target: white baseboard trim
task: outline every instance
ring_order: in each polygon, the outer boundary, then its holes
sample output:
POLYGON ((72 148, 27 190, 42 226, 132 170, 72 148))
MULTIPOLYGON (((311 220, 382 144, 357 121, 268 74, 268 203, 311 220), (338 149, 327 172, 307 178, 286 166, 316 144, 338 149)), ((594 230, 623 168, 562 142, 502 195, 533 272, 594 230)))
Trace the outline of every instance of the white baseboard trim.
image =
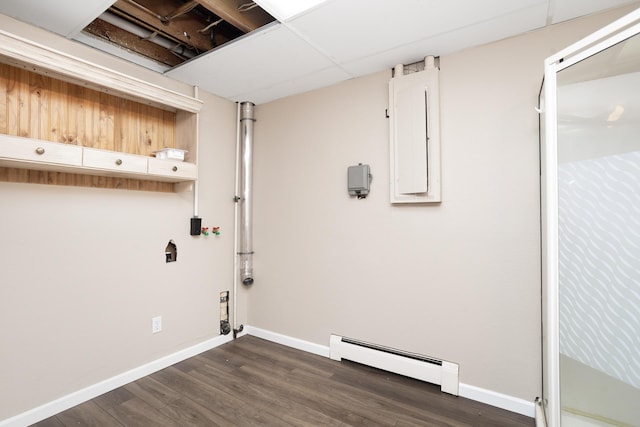
POLYGON ((244 329, 248 335, 254 336, 300 350, 329 358, 330 354, 329 346, 325 346, 285 335, 258 328, 251 326, 245 326, 244 329))
MULTIPOLYGON (((535 404, 525 400, 467 384, 459 383, 459 396, 463 397, 533 418, 535 415, 535 404)), ((330 350, 328 346, 324 346, 281 334, 251 326, 245 326, 244 331, 246 334, 251 335, 304 351, 326 357, 330 357, 330 350)))
POLYGON ((10 418, 0 421, 0 427, 24 427, 40 421, 82 403, 160 370, 233 340, 232 334, 216 337, 166 356, 97 383, 22 413, 10 418))
POLYGON ((471 385, 460 383, 459 386, 459 396, 463 397, 523 415, 533 418, 535 417, 535 402, 522 399, 485 389, 471 385))

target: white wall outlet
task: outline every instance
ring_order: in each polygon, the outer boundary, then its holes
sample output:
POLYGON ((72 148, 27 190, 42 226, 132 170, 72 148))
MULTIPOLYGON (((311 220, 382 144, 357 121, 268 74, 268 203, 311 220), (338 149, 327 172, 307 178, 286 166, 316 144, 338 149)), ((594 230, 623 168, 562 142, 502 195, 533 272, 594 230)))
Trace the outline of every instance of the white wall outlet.
POLYGON ((160 316, 156 316, 151 319, 152 326, 151 331, 153 334, 158 333, 162 331, 162 317, 160 316))

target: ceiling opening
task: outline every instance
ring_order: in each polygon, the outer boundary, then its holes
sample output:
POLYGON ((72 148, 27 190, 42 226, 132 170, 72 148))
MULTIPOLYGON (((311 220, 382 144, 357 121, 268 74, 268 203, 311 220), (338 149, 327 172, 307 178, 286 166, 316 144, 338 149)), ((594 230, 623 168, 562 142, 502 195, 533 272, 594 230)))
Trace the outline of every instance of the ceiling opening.
POLYGON ((83 29, 84 34, 97 38, 151 60, 170 68, 253 31, 276 20, 254 2, 246 0, 117 0, 112 6, 83 29))

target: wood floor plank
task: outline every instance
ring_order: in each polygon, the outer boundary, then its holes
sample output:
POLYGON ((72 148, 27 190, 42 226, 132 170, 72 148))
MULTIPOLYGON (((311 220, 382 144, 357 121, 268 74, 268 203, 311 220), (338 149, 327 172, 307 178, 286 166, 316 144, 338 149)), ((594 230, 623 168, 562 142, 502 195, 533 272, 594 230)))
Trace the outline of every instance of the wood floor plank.
POLYGON ((313 408, 305 402, 300 402, 293 396, 289 384, 278 384, 272 385, 265 382, 243 377, 242 372, 229 373, 218 369, 213 365, 205 363, 189 371, 188 374, 204 382, 210 382, 231 395, 250 402, 255 402, 256 408, 274 410, 285 420, 295 425, 302 423, 308 425, 337 426, 344 425, 339 421, 324 413, 313 408))
POLYGON ((120 387, 95 398, 93 401, 105 411, 122 404, 136 397, 124 387, 120 387))
POLYGON ((55 416, 53 416, 37 423, 33 425, 39 427, 66 427, 64 423, 63 423, 55 416))
MULTIPOLYGON (((331 379, 335 383, 366 390, 374 394, 385 406, 390 405, 391 410, 395 411, 399 409, 405 414, 410 414, 414 417, 424 417, 425 412, 429 414, 430 419, 443 425, 447 424, 465 426, 473 425, 468 418, 464 416, 467 410, 460 407, 459 403, 462 398, 442 393, 439 386, 396 375, 380 370, 346 361, 340 362, 345 366, 351 365, 353 369, 337 371, 331 379)), ((413 421, 405 418, 404 422, 410 423, 413 421)))
POLYGON ((143 400, 148 404, 157 409, 162 408, 183 397, 180 393, 166 386, 154 379, 147 376, 124 386, 125 389, 137 397, 143 400))
MULTIPOLYGON (((443 414, 441 410, 430 410, 422 405, 430 399, 425 398, 420 401, 418 405, 411 405, 403 399, 394 400, 380 394, 378 388, 363 388, 353 384, 337 382, 332 378, 322 385, 331 390, 343 399, 349 399, 352 406, 359 406, 364 410, 371 410, 380 416, 384 415, 392 419, 409 423, 427 422, 449 427, 471 427, 471 425, 447 414, 443 414)), ((367 375, 359 364, 352 367, 360 375, 367 375)), ((308 381, 310 376, 305 372, 298 372, 302 381, 308 381)), ((426 390, 435 388, 430 384, 424 384, 422 389, 426 390)), ((315 379, 316 383, 321 380, 315 379)), ((425 393, 425 397, 429 395, 425 393)))
MULTIPOLYGON (((292 393, 286 397, 290 400, 298 399, 303 404, 311 408, 315 407, 325 412, 337 410, 330 414, 333 418, 346 419, 353 425, 394 425, 396 418, 395 414, 388 415, 379 411, 371 411, 372 408, 361 404, 360 401, 369 395, 357 394, 357 390, 337 391, 332 386, 331 380, 326 378, 326 371, 318 378, 314 374, 298 368, 291 370, 288 363, 276 363, 275 358, 265 357, 264 352, 261 356, 259 365, 247 362, 236 375, 249 374, 243 379, 249 383, 271 383, 277 389, 283 389, 283 384, 292 393), (309 381, 309 376, 313 376, 313 380, 309 381), (323 379, 329 381, 324 383, 323 379)), ((236 354, 235 358, 240 360, 244 357, 248 361, 253 359, 249 350, 236 354)), ((340 369, 340 363, 334 361, 326 367, 340 369)))
POLYGON ((162 426, 171 427, 180 427, 181 424, 161 413, 145 402, 137 398, 132 398, 121 404, 110 408, 107 412, 125 426, 134 427, 162 426))
MULTIPOLYGON (((389 416, 399 418, 407 424, 416 423, 424 425, 425 421, 430 421, 440 426, 464 427, 471 425, 449 418, 438 416, 436 411, 428 416, 422 411, 412 411, 411 407, 406 404, 412 388, 407 385, 416 386, 412 395, 419 395, 421 398, 412 403, 419 405, 424 405, 425 401, 434 400, 436 405, 441 404, 440 400, 446 397, 437 386, 391 374, 380 370, 346 362, 341 363, 315 355, 314 365, 323 365, 324 371, 320 378, 315 378, 315 374, 304 361, 300 361, 299 354, 295 350, 279 351, 278 344, 268 343, 264 346, 253 346, 244 350, 244 354, 255 353, 262 357, 278 357, 284 360, 284 365, 295 367, 291 372, 300 376, 303 384, 308 381, 312 383, 322 381, 322 377, 331 378, 326 387, 336 390, 336 379, 344 387, 338 394, 345 399, 355 399, 358 403, 364 403, 362 410, 366 412, 373 406, 381 407, 381 412, 385 412, 385 407, 392 407, 389 416), (359 389, 369 390, 375 389, 375 394, 363 392, 359 389), (402 382, 393 382, 393 378, 402 378, 402 382), (398 405, 402 412, 399 416, 397 413, 398 405), (357 389, 352 388, 353 384, 359 384, 357 389), (388 396, 384 399, 379 399, 383 394, 388 396), (361 377, 365 382, 358 382, 361 377), (368 399, 374 400, 367 403, 368 399), (366 383, 366 387, 361 386, 366 383)), ((348 405, 353 409, 355 405, 348 405)))
POLYGON ((95 401, 91 400, 72 408, 55 416, 66 426, 69 427, 75 426, 100 427, 120 427, 124 425, 119 422, 96 404, 95 401))
POLYGON ((437 386, 346 361, 338 362, 250 336, 243 337, 140 379, 36 424, 40 427, 104 426, 306 426, 483 427, 531 427, 535 424, 533 419, 463 398, 442 393, 437 386))
POLYGON ((268 359, 275 366, 281 367, 291 370, 297 368, 304 369, 317 375, 327 377, 332 375, 334 370, 339 368, 335 361, 318 355, 306 353, 304 358, 300 358, 300 351, 298 350, 267 341, 263 341, 260 345, 255 345, 253 341, 253 337, 249 337, 252 339, 239 342, 239 346, 230 346, 225 348, 230 355, 241 354, 258 364, 268 359))
POLYGON ((230 425, 254 425, 258 426, 271 425, 289 425, 280 418, 268 411, 260 411, 255 409, 255 405, 250 402, 246 402, 223 391, 186 374, 174 367, 170 367, 150 375, 155 379, 201 405, 224 417, 230 425))
POLYGON ((130 392, 163 414, 176 421, 181 425, 206 425, 210 426, 227 425, 228 420, 212 411, 185 397, 181 394, 150 377, 146 377, 124 386, 130 392))
MULTIPOLYGON (((404 414, 387 411, 383 402, 366 391, 335 384, 332 380, 314 377, 312 381, 308 381, 311 377, 299 369, 286 379, 287 386, 299 391, 298 395, 310 400, 308 404, 330 413, 335 418, 341 419, 346 418, 351 425, 393 425, 398 421, 398 417, 404 414)), ((253 366, 245 366, 244 370, 250 371, 256 376, 270 376, 270 373, 261 369, 257 369, 253 366)), ((458 425, 451 423, 445 424, 441 426, 462 427, 469 427, 464 425, 458 425)), ((422 421, 428 421, 428 414, 424 413, 422 417, 422 421)), ((418 418, 413 421, 420 421, 418 418)))
POLYGON ((228 422, 224 417, 189 399, 182 398, 171 402, 158 410, 162 414, 174 420, 181 426, 229 426, 228 422))

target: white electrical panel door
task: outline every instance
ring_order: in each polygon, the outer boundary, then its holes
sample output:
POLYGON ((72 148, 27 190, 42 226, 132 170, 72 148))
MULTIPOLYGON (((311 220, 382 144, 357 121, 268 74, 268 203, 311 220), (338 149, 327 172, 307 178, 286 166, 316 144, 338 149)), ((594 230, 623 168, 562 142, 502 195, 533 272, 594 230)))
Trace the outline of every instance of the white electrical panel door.
POLYGON ((427 125, 427 88, 417 88, 413 85, 405 85, 399 84, 395 92, 394 112, 395 116, 395 143, 396 190, 397 194, 411 194, 427 192, 428 177, 427 172, 427 148, 428 142, 427 125))
POLYGON ((432 65, 423 71, 394 77, 389 84, 390 152, 390 203, 425 203, 441 201, 440 178, 439 94, 439 70, 432 65))

